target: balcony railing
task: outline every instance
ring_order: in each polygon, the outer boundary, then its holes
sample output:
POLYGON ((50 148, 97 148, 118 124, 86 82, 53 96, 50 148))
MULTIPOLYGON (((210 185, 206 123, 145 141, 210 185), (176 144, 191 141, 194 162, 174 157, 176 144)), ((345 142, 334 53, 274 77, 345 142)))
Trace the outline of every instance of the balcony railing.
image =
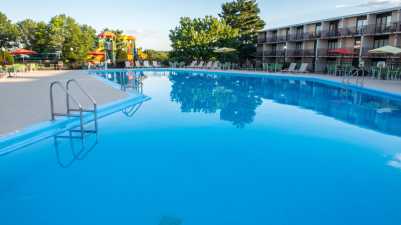
POLYGON ((350 48, 342 48, 340 49, 345 49, 350 50, 348 51, 353 53, 351 54, 342 55, 334 52, 335 49, 327 49, 323 48, 325 49, 318 49, 318 56, 323 57, 358 57, 360 52, 360 49, 350 48))
POLYGON ((266 37, 258 37, 257 43, 258 42, 260 44, 266 43, 266 39, 267 41, 266 37))
POLYGON ((313 49, 289 49, 287 52, 287 56, 290 57, 311 57, 315 56, 315 50, 313 49))

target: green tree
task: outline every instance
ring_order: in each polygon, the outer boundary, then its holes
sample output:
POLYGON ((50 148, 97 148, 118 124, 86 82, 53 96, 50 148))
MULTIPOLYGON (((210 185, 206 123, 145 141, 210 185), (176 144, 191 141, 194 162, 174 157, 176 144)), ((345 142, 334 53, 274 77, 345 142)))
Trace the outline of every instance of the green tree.
POLYGON ((36 34, 37 27, 37 23, 34 21, 30 19, 27 19, 22 21, 17 23, 17 24, 20 34, 19 40, 22 45, 23 43, 24 48, 31 49, 33 49, 35 44, 36 38, 35 34, 36 34))
POLYGON ((258 31, 263 30, 265 23, 258 14, 260 14, 260 10, 256 1, 257 0, 234 0, 236 1, 229 2, 222 5, 222 12, 218 15, 227 22, 231 27, 239 30, 238 49, 240 58, 244 60, 252 56, 256 51, 256 47, 258 31))
POLYGON ((0 12, 0 48, 5 47, 3 48, 8 48, 18 46, 18 42, 19 32, 17 26, 10 21, 5 14, 4 14, 0 12))
POLYGON ((192 19, 187 17, 181 18, 179 26, 169 32, 173 50, 170 55, 174 59, 182 61, 189 61, 193 59, 208 60, 217 56, 213 51, 217 47, 219 47, 232 44, 238 36, 238 30, 231 27, 223 20, 210 16, 192 19))
POLYGON ((89 26, 85 25, 80 25, 72 18, 65 15, 58 15, 51 19, 47 29, 48 31, 48 50, 51 52, 60 52, 63 60, 67 62, 79 63, 84 61, 86 59, 86 55, 88 51, 94 49, 95 39, 95 30, 89 26))
POLYGON ((165 51, 158 51, 150 49, 148 49, 143 52, 147 55, 147 60, 152 61, 164 62, 168 61, 169 57, 169 53, 165 51))

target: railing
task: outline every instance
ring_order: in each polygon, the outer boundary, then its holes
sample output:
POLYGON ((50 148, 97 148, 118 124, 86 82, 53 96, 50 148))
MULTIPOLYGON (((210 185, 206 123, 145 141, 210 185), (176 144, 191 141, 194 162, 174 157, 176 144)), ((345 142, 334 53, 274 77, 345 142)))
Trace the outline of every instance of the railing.
POLYGON ((349 48, 340 48, 343 49, 348 49, 352 54, 343 55, 333 52, 334 49, 330 49, 322 48, 317 50, 318 54, 318 56, 325 57, 338 57, 336 56, 343 57, 358 57, 359 55, 359 49, 349 48))
POLYGON ((79 122, 80 130, 73 130, 73 132, 79 132, 82 139, 85 133, 97 133, 98 128, 97 123, 97 108, 96 101, 80 86, 76 80, 72 79, 67 81, 65 88, 60 81, 55 81, 50 84, 50 104, 51 120, 54 121, 58 117, 79 117, 79 122), (84 109, 82 105, 75 96, 71 94, 70 89, 70 84, 74 82, 84 95, 89 98, 93 105, 93 110, 89 109, 84 109), (55 112, 54 95, 55 87, 59 87, 63 92, 66 96, 66 113, 55 112), (86 112, 92 113, 94 114, 95 130, 85 130, 84 125, 84 121, 83 114, 86 112), (77 108, 71 108, 70 101, 71 99, 77 106, 77 108), (73 112, 77 112, 80 114, 73 114, 73 112))

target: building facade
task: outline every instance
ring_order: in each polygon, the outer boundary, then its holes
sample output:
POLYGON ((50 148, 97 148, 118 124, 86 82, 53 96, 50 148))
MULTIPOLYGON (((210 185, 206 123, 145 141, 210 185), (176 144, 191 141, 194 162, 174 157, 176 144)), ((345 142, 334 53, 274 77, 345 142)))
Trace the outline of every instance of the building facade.
POLYGON ((387 56, 381 56, 369 54, 369 50, 388 45, 397 47, 401 47, 401 7, 346 16, 299 24, 261 31, 258 36, 257 57, 257 62, 259 65, 263 63, 309 63, 311 71, 322 72, 325 70, 328 64, 338 62, 339 54, 334 52, 340 49, 349 53, 341 56, 346 60, 357 66, 362 62, 366 65, 373 65, 379 61, 388 60, 387 56))

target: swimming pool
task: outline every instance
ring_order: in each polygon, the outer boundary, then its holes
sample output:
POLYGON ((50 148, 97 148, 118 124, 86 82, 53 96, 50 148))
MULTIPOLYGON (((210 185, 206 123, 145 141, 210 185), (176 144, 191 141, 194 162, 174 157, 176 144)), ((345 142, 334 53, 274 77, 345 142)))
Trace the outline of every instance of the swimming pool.
POLYGON ((2 225, 83 225, 130 224, 153 225, 161 224, 222 225, 298 224, 313 225, 396 225, 401 224, 401 98, 312 79, 178 71, 153 72, 149 71, 118 71, 95 74, 120 85, 126 90, 152 97, 149 101, 125 107, 120 111, 99 120, 99 134, 87 136, 84 143, 69 136, 68 131, 32 144, 0 158, 0 220, 2 225))

